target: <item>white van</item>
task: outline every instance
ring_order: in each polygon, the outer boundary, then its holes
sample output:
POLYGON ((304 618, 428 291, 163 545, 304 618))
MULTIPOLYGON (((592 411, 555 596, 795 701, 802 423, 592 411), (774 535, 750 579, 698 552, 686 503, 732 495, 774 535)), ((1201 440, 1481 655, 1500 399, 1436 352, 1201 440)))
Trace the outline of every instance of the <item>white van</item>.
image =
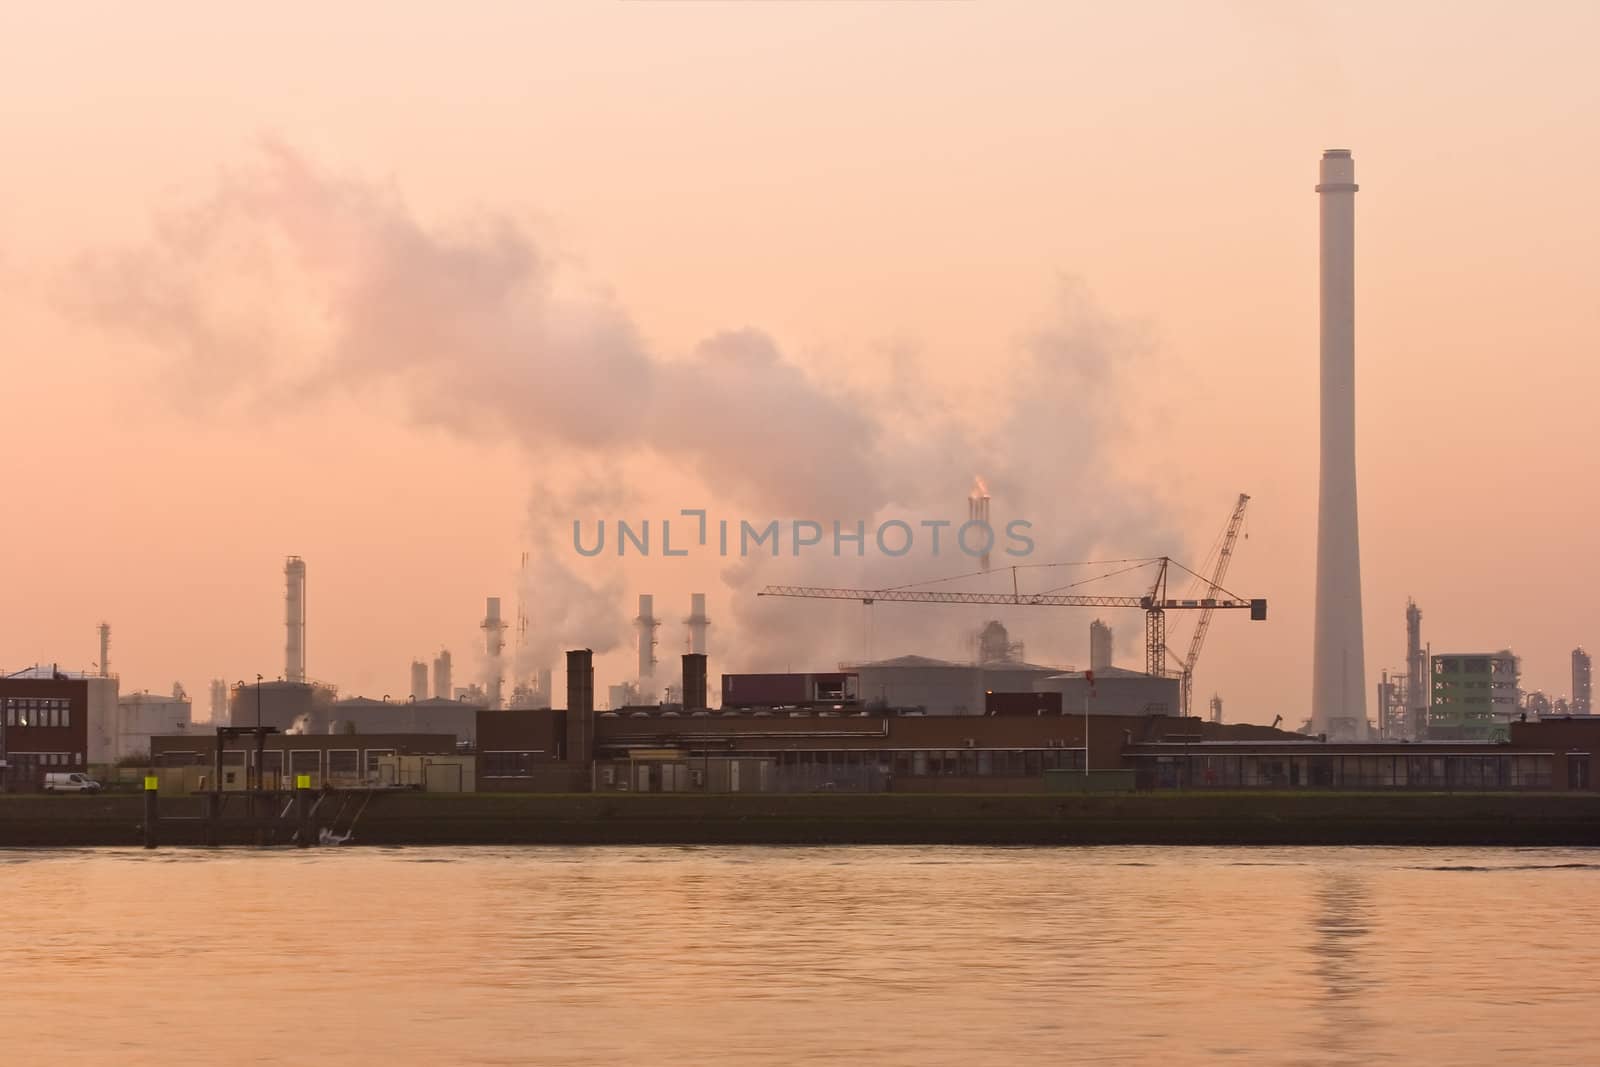
POLYGON ((73 792, 96 793, 102 789, 101 783, 81 773, 46 773, 44 788, 47 792, 73 792))

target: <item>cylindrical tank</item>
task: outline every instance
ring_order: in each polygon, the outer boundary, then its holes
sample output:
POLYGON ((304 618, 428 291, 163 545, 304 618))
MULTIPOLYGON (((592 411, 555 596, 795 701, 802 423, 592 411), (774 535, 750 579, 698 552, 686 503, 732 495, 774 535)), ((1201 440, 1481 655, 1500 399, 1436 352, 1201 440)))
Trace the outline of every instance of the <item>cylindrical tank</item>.
POLYGON ((433 666, 434 674, 434 687, 433 694, 436 699, 447 700, 453 699, 451 654, 446 650, 442 650, 434 660, 433 666))

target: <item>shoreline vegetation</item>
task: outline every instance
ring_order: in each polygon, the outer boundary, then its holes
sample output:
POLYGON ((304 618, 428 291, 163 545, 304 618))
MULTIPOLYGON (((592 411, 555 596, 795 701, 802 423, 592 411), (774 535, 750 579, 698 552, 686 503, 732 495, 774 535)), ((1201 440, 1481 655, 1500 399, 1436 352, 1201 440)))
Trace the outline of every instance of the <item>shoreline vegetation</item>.
MULTIPOLYGON (((1024 794, 974 795, 936 794, 438 794, 399 792, 377 795, 348 838, 356 845, 887 845, 1220 845, 1600 846, 1600 795, 1581 793, 1168 793, 1100 795, 1024 794)), ((0 795, 0 848, 136 846, 142 843, 143 797, 135 793, 88 796, 0 795)), ((203 796, 161 796, 160 842, 171 847, 200 846, 204 839, 203 796)), ((253 829, 232 819, 220 823, 218 844, 251 845, 253 829)))

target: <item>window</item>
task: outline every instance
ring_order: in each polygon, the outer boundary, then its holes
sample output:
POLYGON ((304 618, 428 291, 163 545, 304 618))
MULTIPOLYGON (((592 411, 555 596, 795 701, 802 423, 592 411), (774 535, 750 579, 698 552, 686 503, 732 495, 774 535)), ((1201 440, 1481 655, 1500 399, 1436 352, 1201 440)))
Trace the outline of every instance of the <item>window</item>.
POLYGON ((524 778, 532 776, 533 764, 533 752, 496 751, 480 753, 480 774, 485 777, 496 778, 524 778))
POLYGON ((328 751, 327 755, 328 763, 327 772, 329 778, 356 778, 360 776, 360 752, 356 749, 337 749, 328 751))
POLYGON ((282 787, 284 760, 284 754, 282 750, 263 750, 260 755, 258 775, 262 788, 267 789, 274 789, 282 787))
POLYGON ((375 777, 378 772, 379 760, 385 757, 392 757, 396 754, 394 749, 366 749, 365 754, 364 770, 368 777, 375 777))

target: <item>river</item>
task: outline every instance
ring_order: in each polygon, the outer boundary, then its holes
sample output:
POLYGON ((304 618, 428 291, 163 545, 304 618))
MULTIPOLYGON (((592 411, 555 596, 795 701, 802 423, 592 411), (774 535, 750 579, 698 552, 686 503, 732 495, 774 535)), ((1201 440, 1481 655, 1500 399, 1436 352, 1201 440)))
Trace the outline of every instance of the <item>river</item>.
POLYGON ((1600 852, 1555 849, 745 848, 628 848, 0 851, 6 918, 0 961, 6 992, 2 1054, 7 1063, 296 1064, 809 1064, 944 1065, 1059 1063, 1485 1064, 1594 1062, 1600 1042, 1600 852))

